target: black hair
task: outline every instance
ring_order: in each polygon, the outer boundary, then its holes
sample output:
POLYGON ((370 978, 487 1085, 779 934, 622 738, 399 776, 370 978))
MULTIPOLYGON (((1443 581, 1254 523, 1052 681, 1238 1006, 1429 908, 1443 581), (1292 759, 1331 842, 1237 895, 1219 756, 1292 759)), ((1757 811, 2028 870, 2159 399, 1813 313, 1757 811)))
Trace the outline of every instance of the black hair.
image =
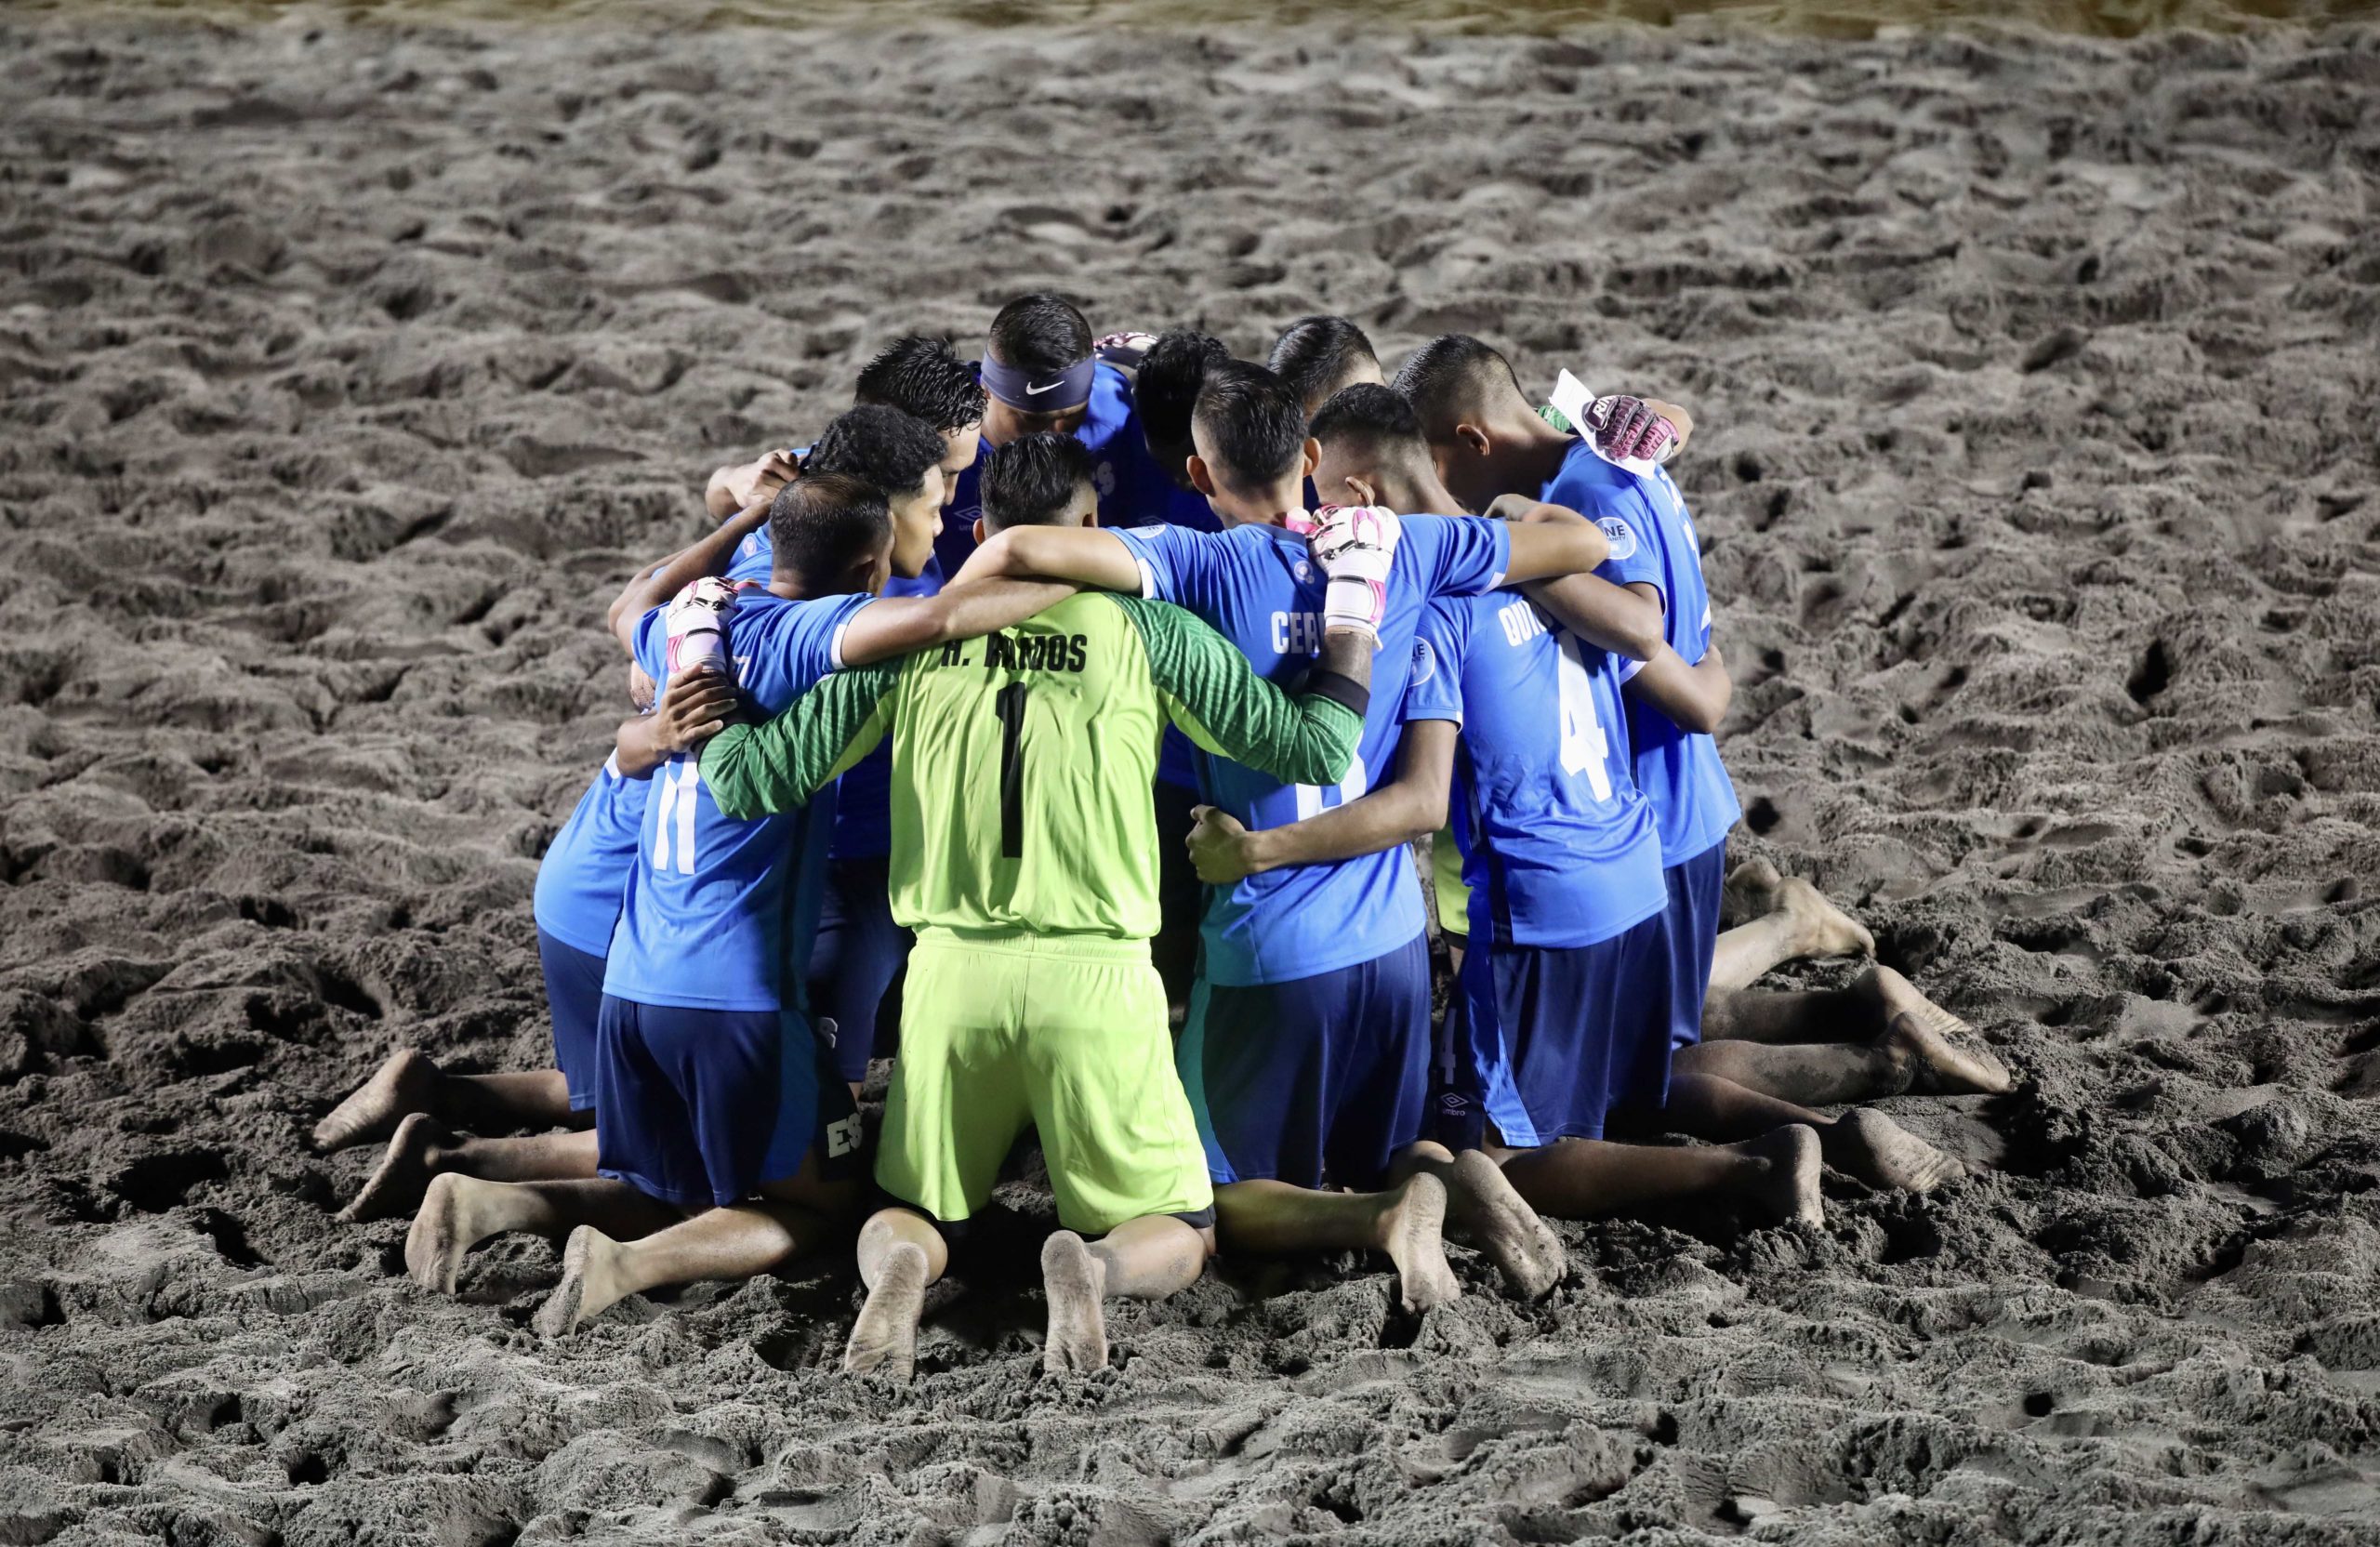
POLYGON ((820 587, 840 579, 892 540, 892 522, 885 496, 872 483, 845 474, 805 475, 784 486, 773 502, 769 517, 774 567, 799 577, 806 587, 820 587))
POLYGON ((1221 482, 1235 489, 1249 490, 1275 484, 1295 474, 1307 431, 1302 403, 1281 379, 1266 368, 1239 361, 1226 361, 1209 367, 1195 408, 1194 422, 1211 448, 1210 469, 1221 482))
POLYGON ((1003 306, 992 321, 989 337, 991 352, 1004 364, 1039 376, 1064 373, 1092 354, 1092 337, 1088 322, 1076 307, 1054 294, 1040 292, 1019 297, 1003 306))
POLYGON ((880 404, 866 404, 847 410, 829 423, 802 459, 802 474, 849 475, 869 483, 889 497, 904 496, 917 489, 928 470, 937 466, 948 451, 941 435, 920 419, 900 410, 880 404))
POLYGON ((1367 335, 1351 320, 1342 316, 1318 315, 1301 318, 1285 328, 1273 347, 1267 365, 1293 390, 1302 403, 1316 403, 1326 391, 1346 382, 1353 367, 1362 361, 1378 366, 1377 355, 1367 335))
POLYGON ((1402 364, 1393 385, 1412 403, 1425 435, 1435 442, 1447 439, 1462 417, 1487 405, 1499 380, 1519 394, 1519 383, 1505 357, 1488 345, 1466 335, 1448 334, 1434 338, 1402 364))
POLYGON ((1227 347, 1218 338, 1196 330, 1175 329, 1161 335, 1144 357, 1138 368, 1133 393, 1135 411, 1152 456, 1177 484, 1184 480, 1183 464, 1192 450, 1192 416, 1203 380, 1210 367, 1231 359, 1227 347))
POLYGON ((997 531, 1014 526, 1056 524, 1083 490, 1094 486, 1094 461, 1090 449, 1071 434, 1045 431, 1022 436, 1005 445, 988 449, 981 483, 983 517, 987 530, 997 531))
POLYGON ((1429 448, 1411 402, 1395 389, 1365 382, 1341 390, 1316 413, 1308 432, 1327 446, 1347 443, 1384 463, 1408 468, 1428 463, 1429 448))
POLYGON ((854 402, 863 404, 880 404, 899 409, 943 433, 960 430, 980 423, 985 414, 985 394, 972 365, 959 357, 945 339, 909 335, 896 340, 865 364, 857 379, 854 402))

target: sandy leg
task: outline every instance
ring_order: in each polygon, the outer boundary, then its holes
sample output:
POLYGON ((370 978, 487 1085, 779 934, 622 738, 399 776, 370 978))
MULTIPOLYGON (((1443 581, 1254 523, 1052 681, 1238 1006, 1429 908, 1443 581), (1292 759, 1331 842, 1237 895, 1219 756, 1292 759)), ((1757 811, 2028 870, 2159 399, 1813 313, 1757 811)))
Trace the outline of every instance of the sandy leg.
POLYGON ((1824 1217, 1819 1183, 1822 1167, 1821 1144, 1817 1131, 1805 1125, 1794 1124, 1734 1147, 1764 1163, 1749 1192, 1781 1222, 1820 1225, 1824 1217))
POLYGON ((344 1223, 362 1223, 397 1216, 419 1205, 432 1178, 439 1172, 441 1153, 453 1138, 451 1131, 427 1113, 417 1112, 406 1117, 398 1126, 382 1158, 355 1198, 337 1216, 344 1223))
POLYGON ((415 1284, 452 1296, 462 1260, 473 1245, 515 1225, 509 1223, 508 1185, 448 1173, 431 1179, 406 1238, 405 1256, 409 1276, 415 1284))
POLYGON ((1471 1149, 1456 1156, 1446 1174, 1450 1219, 1497 1267, 1510 1290, 1526 1300, 1535 1300, 1549 1291, 1567 1272, 1567 1258, 1561 1240, 1514 1188, 1501 1167, 1484 1152, 1471 1149))
POLYGON ((1926 1001, 1906 980, 1884 968, 1875 974, 1880 981, 1889 973, 1892 983, 1878 982, 1877 990, 1884 998, 1888 1021, 1876 1044, 1908 1060, 1913 1091, 1932 1094, 2005 1093, 2015 1083, 2004 1064, 1987 1049, 1952 1039, 1967 1030, 1964 1022, 1926 1001))
POLYGON ((1387 1200, 1379 1216, 1378 1248, 1388 1254, 1398 1270, 1400 1302, 1408 1313, 1420 1314, 1460 1298, 1461 1289, 1444 1255, 1443 1231, 1448 1201, 1447 1186, 1435 1176, 1424 1172, 1416 1174, 1383 1197, 1387 1200))
POLYGON ((562 1276, 556 1289, 536 1314, 533 1325, 542 1338, 562 1337, 615 1303, 629 1291, 620 1284, 617 1268, 621 1246, 591 1225, 581 1224, 573 1231, 565 1247, 562 1276))

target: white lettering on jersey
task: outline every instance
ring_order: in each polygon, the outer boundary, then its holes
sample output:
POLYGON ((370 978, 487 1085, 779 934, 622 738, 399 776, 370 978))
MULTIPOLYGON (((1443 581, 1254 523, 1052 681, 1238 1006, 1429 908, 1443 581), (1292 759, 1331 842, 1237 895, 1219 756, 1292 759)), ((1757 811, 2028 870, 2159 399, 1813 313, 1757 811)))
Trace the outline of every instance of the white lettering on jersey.
POLYGON ((856 1152, 861 1145, 863 1135, 862 1117, 855 1113, 849 1117, 827 1125, 826 1131, 829 1158, 838 1158, 856 1152))
POLYGON ((1507 604, 1498 614, 1500 623, 1509 644, 1517 647, 1548 631, 1545 622, 1532 603, 1524 598, 1507 604))
POLYGON ((1272 644, 1276 653, 1285 655, 1310 655, 1318 654, 1322 646, 1322 630, 1319 615, 1310 613, 1276 613, 1272 616, 1272 644))

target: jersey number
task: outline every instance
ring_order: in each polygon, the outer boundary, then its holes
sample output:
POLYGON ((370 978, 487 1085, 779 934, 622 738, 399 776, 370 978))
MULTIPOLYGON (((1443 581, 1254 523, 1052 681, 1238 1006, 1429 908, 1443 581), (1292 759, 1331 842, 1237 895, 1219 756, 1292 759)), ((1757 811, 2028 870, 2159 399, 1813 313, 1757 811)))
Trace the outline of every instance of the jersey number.
POLYGON ((1341 805, 1363 796, 1368 791, 1368 773, 1359 751, 1352 758, 1347 773, 1338 785, 1329 787, 1294 786, 1297 819, 1302 821, 1315 817, 1329 807, 1341 805))
POLYGON ((1610 742, 1596 715, 1591 676, 1580 654, 1582 646, 1574 635, 1558 634, 1559 654, 1560 756, 1565 771, 1574 776, 1583 773, 1597 801, 1607 801, 1613 797, 1607 764, 1610 742))
POLYGON ((1001 853, 1004 858, 1022 859, 1023 800, 1021 754, 1027 684, 1018 681, 1001 688, 995 695, 995 708, 1002 728, 1000 795, 1001 810, 1001 853))
POLYGON ((695 873, 695 820, 700 773, 699 762, 690 758, 679 758, 661 771, 653 864, 656 871, 669 871, 674 857, 676 870, 688 877, 695 873))

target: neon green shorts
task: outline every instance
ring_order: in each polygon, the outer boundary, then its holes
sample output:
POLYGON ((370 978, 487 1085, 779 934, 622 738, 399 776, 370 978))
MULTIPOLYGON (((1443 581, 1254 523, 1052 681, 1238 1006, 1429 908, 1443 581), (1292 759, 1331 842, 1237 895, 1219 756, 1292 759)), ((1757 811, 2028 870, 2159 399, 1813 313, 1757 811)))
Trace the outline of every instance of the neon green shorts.
POLYGON ((1148 1215, 1200 1215, 1213 1206, 1204 1151, 1174 1064, 1165 992, 1144 942, 1078 936, 964 935, 922 930, 907 963, 901 1035, 875 1172, 884 1191, 945 1223, 965 1220, 987 1201, 1009 1149, 1027 1127, 1037 1128, 1064 1226, 1091 1235, 1148 1215))
POLYGON ((1438 926, 1442 933, 1457 936, 1459 945, 1469 930, 1468 912, 1470 892, 1462 878, 1462 860, 1457 840, 1450 824, 1432 837, 1432 883, 1438 926))

